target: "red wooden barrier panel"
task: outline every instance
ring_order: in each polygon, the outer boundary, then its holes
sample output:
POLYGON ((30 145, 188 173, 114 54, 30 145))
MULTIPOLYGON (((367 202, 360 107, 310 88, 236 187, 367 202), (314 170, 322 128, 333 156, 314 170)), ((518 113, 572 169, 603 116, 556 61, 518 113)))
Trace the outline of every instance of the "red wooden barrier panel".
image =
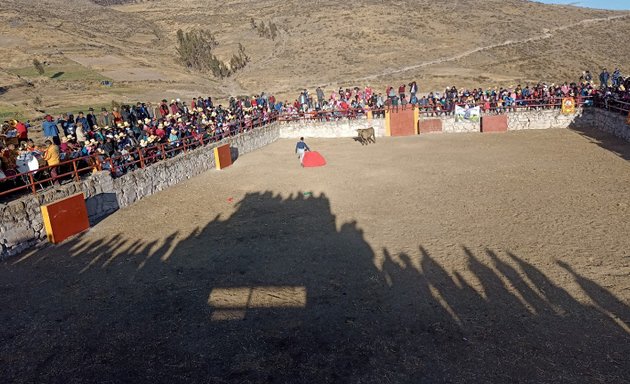
POLYGON ((425 120, 420 120, 419 123, 419 132, 420 134, 425 133, 438 132, 442 132, 442 120, 440 119, 429 119, 425 120))
POLYGON ((503 115, 491 116, 485 115, 487 116, 482 116, 481 123, 481 132, 485 133, 488 132, 506 132, 508 129, 508 115, 503 115))
POLYGON ((404 108, 402 106, 397 108, 391 108, 389 111, 391 136, 410 136, 416 134, 416 128, 414 122, 414 109, 411 105, 404 108))
POLYGON ((229 144, 225 144, 214 149, 216 169, 220 170, 227 167, 231 165, 232 163, 231 153, 229 144))

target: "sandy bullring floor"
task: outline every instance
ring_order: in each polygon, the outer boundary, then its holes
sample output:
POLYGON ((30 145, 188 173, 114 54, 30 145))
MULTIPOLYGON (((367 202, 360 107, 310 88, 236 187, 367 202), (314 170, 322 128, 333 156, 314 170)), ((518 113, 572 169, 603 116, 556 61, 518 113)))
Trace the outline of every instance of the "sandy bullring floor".
POLYGON ((0 366, 6 382, 272 383, 629 383, 630 375, 630 162, 571 130, 488 135, 467 134, 381 139, 367 148, 349 139, 307 141, 328 159, 328 167, 302 170, 292 153, 294 142, 284 140, 242 157, 227 171, 212 171, 113 214, 83 236, 57 248, 49 248, 0 264, 0 366))

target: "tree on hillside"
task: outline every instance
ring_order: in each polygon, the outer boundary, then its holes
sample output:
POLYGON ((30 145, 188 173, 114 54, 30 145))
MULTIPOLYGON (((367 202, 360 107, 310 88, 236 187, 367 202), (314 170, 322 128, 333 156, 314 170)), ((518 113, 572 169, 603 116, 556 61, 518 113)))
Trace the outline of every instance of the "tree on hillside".
POLYGON ((241 43, 239 43, 238 53, 234 54, 230 60, 230 68, 233 73, 245 67, 250 59, 245 52, 245 50, 241 43))
POLYGON ((202 71, 208 69, 216 58, 212 53, 213 48, 217 46, 218 44, 214 36, 210 31, 200 30, 194 30, 185 33, 180 28, 177 32, 177 41, 178 45, 176 50, 183 64, 189 68, 202 71))
POLYGON ((39 75, 43 75, 45 73, 45 69, 43 65, 39 60, 35 58, 32 63, 39 75))
POLYGON ((266 25, 264 21, 261 21, 258 25, 252 17, 251 24, 253 29, 257 30, 259 36, 262 37, 273 40, 275 40, 278 35, 279 30, 276 24, 272 22, 270 22, 266 25))
POLYGON ((275 23, 270 23, 269 26, 269 30, 270 37, 273 41, 277 37, 278 31, 278 29, 275 23))
POLYGON ((182 64, 191 69, 202 72, 209 71, 216 77, 222 78, 230 76, 235 71, 244 67, 250 59, 245 53, 244 48, 239 43, 239 51, 230 60, 229 65, 219 59, 213 54, 213 49, 219 44, 214 36, 210 31, 204 30, 193 30, 189 32, 183 32, 181 29, 177 31, 177 46, 176 50, 182 64))
POLYGON ((260 24, 257 25, 257 28, 259 36, 263 37, 266 36, 267 30, 267 28, 264 21, 261 21, 260 24))

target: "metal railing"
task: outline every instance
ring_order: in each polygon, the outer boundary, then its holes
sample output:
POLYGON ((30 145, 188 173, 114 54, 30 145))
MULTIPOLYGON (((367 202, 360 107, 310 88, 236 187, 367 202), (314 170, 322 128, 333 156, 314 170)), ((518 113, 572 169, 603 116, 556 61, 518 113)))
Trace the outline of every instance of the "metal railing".
POLYGON ((36 170, 10 175, 0 180, 5 186, 13 183, 14 186, 0 192, 0 197, 24 191, 29 191, 33 193, 37 193, 38 187, 43 190, 45 184, 52 184, 59 180, 70 179, 76 181, 80 181, 82 176, 95 170, 100 170, 100 165, 99 160, 95 155, 78 157, 63 161, 56 165, 48 165, 40 167, 36 170), (56 177, 52 176, 53 170, 56 171, 56 177))
POLYGON ((621 100, 619 100, 612 98, 606 98, 601 100, 597 100, 596 105, 598 107, 610 111, 622 114, 627 116, 630 112, 630 102, 626 102, 621 100))
POLYGON ((114 177, 118 177, 132 170, 143 168, 155 163, 212 143, 218 142, 224 139, 268 125, 276 120, 277 116, 269 115, 265 117, 259 116, 249 119, 231 122, 223 125, 220 130, 216 130, 210 133, 196 134, 167 143, 160 143, 150 146, 135 148, 127 154, 119 154, 112 156, 108 156, 101 154, 93 154, 65 160, 54 166, 42 166, 37 169, 26 172, 12 174, 0 179, 0 187, 9 187, 5 190, 0 190, 0 197, 5 197, 9 195, 17 195, 21 192, 27 192, 36 193, 40 190, 44 190, 44 185, 67 180, 80 181, 82 176, 95 171, 108 170, 114 177), (57 170, 57 176, 53 178, 51 174, 53 169, 57 170))

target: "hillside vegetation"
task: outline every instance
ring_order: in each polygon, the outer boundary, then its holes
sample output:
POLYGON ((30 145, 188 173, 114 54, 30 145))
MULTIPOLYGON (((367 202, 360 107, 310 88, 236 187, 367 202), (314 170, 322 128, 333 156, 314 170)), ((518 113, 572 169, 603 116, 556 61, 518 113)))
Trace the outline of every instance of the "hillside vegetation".
POLYGON ((179 0, 176 6, 168 0, 4 0, 0 14, 0 110, 22 110, 29 115, 76 105, 108 103, 112 100, 127 101, 208 95, 224 98, 230 95, 251 94, 266 90, 291 100, 300 88, 372 85, 377 88, 417 79, 422 92, 451 85, 474 86, 511 85, 518 83, 576 79, 585 68, 597 72, 605 65, 611 69, 618 65, 627 75, 630 48, 623 40, 630 29, 630 13, 595 10, 566 6, 553 6, 522 0, 467 0, 436 2, 431 0, 365 1, 353 5, 323 0, 307 3, 295 1, 213 1, 179 0), (212 50, 217 59, 229 64, 241 45, 250 60, 245 67, 226 78, 186 68, 176 54, 178 29, 211 31, 218 45, 212 50), (40 76, 32 66, 33 58, 44 64, 46 71, 40 76), (256 26, 274 24, 273 38, 256 26), (112 86, 100 85, 103 80, 113 82, 112 86), (32 102, 37 96, 41 102, 38 107, 32 102))

